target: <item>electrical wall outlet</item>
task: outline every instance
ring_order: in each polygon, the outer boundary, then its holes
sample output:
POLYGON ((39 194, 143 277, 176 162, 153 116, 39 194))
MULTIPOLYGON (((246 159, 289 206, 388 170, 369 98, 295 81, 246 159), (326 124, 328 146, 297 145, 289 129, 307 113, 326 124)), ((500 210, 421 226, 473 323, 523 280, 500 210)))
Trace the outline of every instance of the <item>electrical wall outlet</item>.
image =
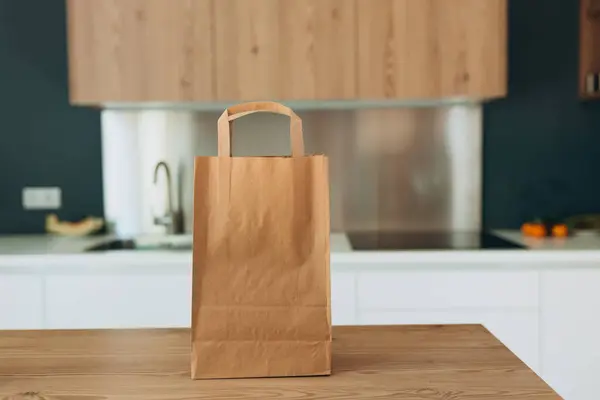
POLYGON ((27 210, 49 210, 61 208, 62 195, 60 187, 24 187, 22 193, 22 200, 23 208, 27 210))

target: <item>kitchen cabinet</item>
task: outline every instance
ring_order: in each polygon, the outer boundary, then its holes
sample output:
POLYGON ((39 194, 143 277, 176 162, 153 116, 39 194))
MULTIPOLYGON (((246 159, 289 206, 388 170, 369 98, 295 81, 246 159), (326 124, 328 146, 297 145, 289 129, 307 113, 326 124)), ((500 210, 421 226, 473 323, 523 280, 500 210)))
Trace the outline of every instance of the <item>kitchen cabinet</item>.
POLYGON ((68 0, 68 29, 70 92, 71 102, 79 104, 94 104, 106 101, 123 102, 150 101, 193 101, 210 100, 214 98, 213 83, 213 64, 211 0, 68 0))
POLYGON ((356 284, 356 274, 351 272, 333 272, 331 275, 331 294, 332 324, 335 325, 353 325, 357 324, 356 305, 357 301, 356 284))
POLYGON ((43 326, 43 308, 44 304, 43 293, 43 279, 37 275, 19 274, 14 274, 8 275, 2 274, 0 277, 0 329, 41 329, 43 326))
POLYGON ((570 264, 554 271, 545 271, 541 273, 541 299, 543 306, 540 319, 542 333, 540 347, 543 355, 542 378, 552 386, 563 398, 571 400, 596 400, 600 391, 600 382, 598 378, 600 369, 600 353, 599 349, 600 327, 600 271, 597 264, 588 268, 581 264, 576 265, 570 264))
POLYGON ((505 96, 507 89, 507 0, 358 0, 358 97, 370 99, 416 99, 457 97, 490 98, 505 96))
POLYGON ((579 93, 581 98, 586 99, 596 99, 600 98, 600 1, 596 0, 580 0, 580 43, 579 62, 580 66, 579 77, 579 93))
POLYGON ((194 102, 217 103, 267 99, 287 101, 328 100, 396 100, 465 97, 480 99, 504 96, 507 89, 507 0, 159 0, 68 0, 68 25, 70 92, 72 103, 86 105, 120 102, 194 102))
MULTIPOLYGON (((191 320, 191 273, 158 273, 154 272, 129 274, 118 274, 114 270, 104 274, 68 274, 54 275, 46 277, 45 300, 41 299, 41 291, 28 290, 33 294, 30 302, 41 308, 44 304, 46 319, 45 329, 94 329, 168 327, 189 327, 191 320)), ((355 275, 351 273, 333 273, 331 280, 332 321, 334 325, 352 325, 356 323, 355 306, 355 275)), ((25 305, 17 304, 21 309, 26 310, 25 305)), ((0 292, 0 306, 3 298, 0 292)), ((30 325, 21 324, 25 329, 30 325)))
POLYGON ((174 275, 168 274, 140 274, 121 275, 103 274, 93 275, 59 275, 47 277, 45 306, 47 329, 73 329, 148 328, 189 327, 191 320, 191 276, 187 274, 174 275))
POLYGON ((214 2, 215 12, 215 33, 217 78, 217 98, 224 101, 235 100, 278 99, 295 100, 356 99, 355 76, 355 52, 356 30, 354 1, 342 0, 253 0, 219 0, 214 2))
POLYGON ((401 271, 360 272, 358 279, 358 290, 359 306, 361 310, 404 309, 414 310, 459 309, 485 309, 510 310, 514 309, 535 310, 538 306, 538 273, 534 271, 514 271, 480 270, 472 271, 451 269, 431 271, 432 265, 427 265, 428 271, 405 270, 401 271))

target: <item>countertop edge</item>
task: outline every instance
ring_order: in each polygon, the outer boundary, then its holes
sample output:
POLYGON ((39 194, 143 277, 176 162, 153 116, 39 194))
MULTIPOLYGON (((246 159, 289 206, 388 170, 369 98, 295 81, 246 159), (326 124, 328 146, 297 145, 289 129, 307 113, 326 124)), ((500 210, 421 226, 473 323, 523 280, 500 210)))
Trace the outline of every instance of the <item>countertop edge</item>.
MULTIPOLYGON (((355 269, 365 270, 380 269, 422 269, 425 263, 428 269, 443 268, 470 269, 476 267, 487 269, 509 268, 546 269, 556 266, 564 267, 565 263, 578 263, 577 267, 587 268, 600 266, 600 238, 591 238, 581 241, 576 247, 569 240, 537 239, 523 238, 518 231, 501 230, 492 232, 501 237, 522 244, 528 248, 522 249, 482 250, 438 250, 372 251, 352 251, 349 244, 338 238, 332 248, 330 259, 333 272, 355 269)), ((50 268, 56 271, 80 269, 85 270, 102 268, 108 271, 117 268, 121 270, 130 270, 136 273, 142 268, 146 271, 165 271, 189 273, 192 262, 192 251, 126 251, 104 252, 70 252, 63 246, 64 251, 29 254, 0 254, 0 272, 4 273, 11 270, 23 272, 27 269, 42 273, 50 268)))
MULTIPOLYGON (((332 252, 330 258, 331 268, 333 272, 355 269, 365 270, 386 269, 421 269, 425 267, 429 269, 444 268, 468 269, 478 267, 485 269, 550 269, 554 267, 564 267, 565 263, 578 263, 577 268, 597 268, 600 264, 600 250, 587 251, 583 250, 543 250, 531 251, 523 250, 503 251, 483 250, 479 251, 411 251, 377 252, 332 252)), ((115 269, 137 271, 166 271, 186 273, 191 270, 192 256, 190 252, 176 254, 165 252, 138 252, 133 251, 107 254, 100 254, 4 255, 0 256, 0 274, 11 270, 24 272, 27 268, 41 273, 45 272, 77 269, 81 271, 102 268, 109 270, 115 269)))

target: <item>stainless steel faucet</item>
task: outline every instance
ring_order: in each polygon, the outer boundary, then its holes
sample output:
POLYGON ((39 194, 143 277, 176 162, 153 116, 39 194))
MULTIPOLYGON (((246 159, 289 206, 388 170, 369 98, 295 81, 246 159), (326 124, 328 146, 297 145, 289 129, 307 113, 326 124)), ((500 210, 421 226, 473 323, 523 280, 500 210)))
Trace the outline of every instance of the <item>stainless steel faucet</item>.
POLYGON ((183 224, 182 213, 178 210, 174 210, 173 206, 172 191, 172 183, 170 170, 166 162, 161 161, 155 166, 154 175, 154 184, 156 185, 158 178, 159 169, 163 168, 165 171, 167 183, 168 199, 168 213, 160 217, 154 217, 154 224, 157 225, 166 226, 168 234, 176 234, 183 233, 183 224))

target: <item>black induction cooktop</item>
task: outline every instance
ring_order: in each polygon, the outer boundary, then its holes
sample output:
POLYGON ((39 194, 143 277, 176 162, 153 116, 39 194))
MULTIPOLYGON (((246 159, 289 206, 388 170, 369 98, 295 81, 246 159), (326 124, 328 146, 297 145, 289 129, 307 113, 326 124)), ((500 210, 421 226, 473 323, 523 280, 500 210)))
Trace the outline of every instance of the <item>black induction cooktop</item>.
POLYGON ((351 232, 347 233, 348 238, 353 249, 361 251, 377 250, 381 251, 390 250, 473 250, 488 249, 492 250, 511 249, 523 249, 524 246, 507 240, 490 233, 482 232, 404 232, 351 232))

